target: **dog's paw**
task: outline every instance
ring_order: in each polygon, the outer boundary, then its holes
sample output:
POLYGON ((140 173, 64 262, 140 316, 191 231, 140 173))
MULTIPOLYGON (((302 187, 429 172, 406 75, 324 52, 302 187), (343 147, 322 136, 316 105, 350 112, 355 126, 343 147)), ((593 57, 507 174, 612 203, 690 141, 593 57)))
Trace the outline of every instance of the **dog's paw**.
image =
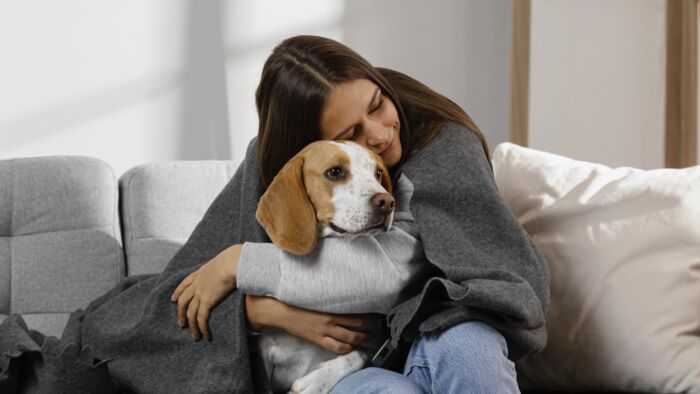
POLYGON ((328 367, 322 363, 310 369, 312 370, 306 375, 294 381, 291 388, 291 393, 296 394, 324 394, 329 392, 339 380, 336 374, 333 374, 328 367))

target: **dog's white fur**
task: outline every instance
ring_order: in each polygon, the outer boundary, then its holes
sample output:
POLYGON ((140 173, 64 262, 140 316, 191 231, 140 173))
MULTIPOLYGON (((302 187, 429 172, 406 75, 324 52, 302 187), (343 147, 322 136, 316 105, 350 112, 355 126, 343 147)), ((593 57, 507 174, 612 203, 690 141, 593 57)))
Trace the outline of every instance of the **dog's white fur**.
POLYGON ((362 231, 367 227, 378 223, 369 223, 373 216, 371 212, 371 199, 375 194, 388 192, 378 181, 375 176, 375 170, 377 166, 376 159, 363 147, 354 143, 344 143, 330 142, 343 150, 348 156, 352 165, 352 181, 346 184, 341 184, 334 187, 332 202, 336 209, 336 214, 332 222, 349 232, 345 234, 341 234, 331 229, 328 225, 319 223, 320 227, 319 236, 344 236, 377 234, 388 229, 393 219, 393 211, 387 219, 388 224, 384 229, 378 228, 362 231))
MULTIPOLYGON (((291 389, 291 393, 327 393, 342 378, 364 367, 380 343, 375 344, 376 348, 368 350, 355 347, 350 353, 339 355, 279 329, 266 329, 259 335, 258 344, 267 373, 275 392, 291 389)), ((354 236, 380 233, 389 229, 393 220, 393 210, 383 218, 383 226, 377 227, 377 216, 371 199, 379 193, 389 193, 376 177, 379 157, 357 144, 349 142, 328 142, 326 149, 331 146, 341 149, 349 158, 352 176, 350 181, 333 186, 332 197, 335 213, 331 222, 345 232, 338 232, 327 224, 317 222, 319 236, 354 236)))

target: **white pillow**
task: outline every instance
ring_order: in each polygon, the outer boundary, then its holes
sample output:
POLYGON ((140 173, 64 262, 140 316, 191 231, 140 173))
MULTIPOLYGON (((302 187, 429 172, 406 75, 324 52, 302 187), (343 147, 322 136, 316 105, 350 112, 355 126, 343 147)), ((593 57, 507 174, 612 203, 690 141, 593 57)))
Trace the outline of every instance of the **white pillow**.
POLYGON ((551 280, 551 302, 547 320, 548 343, 542 352, 517 363, 519 383, 524 390, 600 390, 667 393, 700 392, 700 166, 678 169, 641 170, 627 167, 617 168, 576 160, 503 142, 495 149, 493 160, 496 182, 506 202, 549 263, 551 280))

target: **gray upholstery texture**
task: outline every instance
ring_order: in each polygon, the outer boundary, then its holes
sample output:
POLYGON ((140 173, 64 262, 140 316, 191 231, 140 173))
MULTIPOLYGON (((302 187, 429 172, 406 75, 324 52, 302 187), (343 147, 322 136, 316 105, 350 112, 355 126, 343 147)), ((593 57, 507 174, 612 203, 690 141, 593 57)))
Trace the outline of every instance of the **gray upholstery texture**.
POLYGON ((87 306, 90 301, 110 290, 125 276, 160 272, 189 237, 211 203, 235 173, 234 162, 213 160, 165 162, 140 165, 126 172, 117 180, 109 165, 95 158, 76 156, 48 156, 32 158, 0 160, 0 323, 10 313, 19 313, 30 327, 45 334, 60 337, 70 312, 87 306))
POLYGON ((48 156, 32 158, 0 160, 0 321, 13 312, 22 315, 29 327, 45 334, 60 337, 71 311, 88 306, 89 302, 108 291, 126 276, 160 272, 185 242, 214 199, 235 173, 234 162, 209 160, 153 163, 137 166, 124 173, 118 180, 108 164, 95 158, 75 156, 48 156))
POLYGON ((135 275, 161 272, 172 257, 186 241, 210 205, 236 171, 233 161, 206 160, 208 161, 187 161, 146 164, 135 167, 124 173, 119 180, 121 202, 120 207, 124 239, 124 247, 127 263, 127 275, 135 275))
POLYGON ((88 303, 114 286, 124 277, 125 265, 122 246, 118 208, 118 188, 114 173, 109 165, 97 159, 78 156, 48 156, 46 157, 0 160, 0 320, 12 312, 22 315, 30 327, 49 335, 60 336, 71 311, 86 307, 88 303))

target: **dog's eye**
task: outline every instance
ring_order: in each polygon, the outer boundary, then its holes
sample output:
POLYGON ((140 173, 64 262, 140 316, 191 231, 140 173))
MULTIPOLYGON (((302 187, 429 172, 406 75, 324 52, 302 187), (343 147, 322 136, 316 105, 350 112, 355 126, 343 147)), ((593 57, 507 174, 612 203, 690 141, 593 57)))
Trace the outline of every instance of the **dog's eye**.
POLYGON ((326 177, 331 180, 337 180, 343 178, 345 175, 344 169, 341 167, 337 166, 330 169, 326 172, 326 177))
POLYGON ((383 173, 382 170, 378 169, 377 171, 376 169, 376 173, 375 176, 378 181, 381 181, 383 173))

